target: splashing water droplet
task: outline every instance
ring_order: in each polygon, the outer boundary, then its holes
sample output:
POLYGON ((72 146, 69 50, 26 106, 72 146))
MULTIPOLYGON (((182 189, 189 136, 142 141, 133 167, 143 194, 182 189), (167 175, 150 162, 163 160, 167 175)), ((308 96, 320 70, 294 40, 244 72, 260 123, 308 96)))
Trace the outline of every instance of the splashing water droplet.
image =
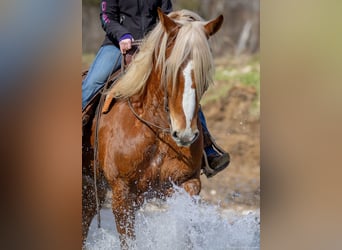
MULTIPOLYGON (((248 248, 259 249, 260 237, 260 214, 258 210, 241 212, 237 212, 233 210, 220 210, 219 207, 205 203, 197 196, 192 198, 182 189, 177 188, 175 194, 163 203, 151 204, 146 204, 137 212, 135 228, 136 234, 136 239, 130 245, 130 249, 137 250, 164 249, 162 250, 180 250, 184 249, 205 250, 210 249, 214 250, 223 249, 233 249, 248 248)), ((102 228, 98 230, 96 226, 92 226, 86 244, 86 249, 92 250, 103 249, 120 249, 119 238, 115 228, 114 219, 111 209, 103 209, 101 213, 102 219, 102 228)), ((96 223, 96 218, 91 224, 96 223)))

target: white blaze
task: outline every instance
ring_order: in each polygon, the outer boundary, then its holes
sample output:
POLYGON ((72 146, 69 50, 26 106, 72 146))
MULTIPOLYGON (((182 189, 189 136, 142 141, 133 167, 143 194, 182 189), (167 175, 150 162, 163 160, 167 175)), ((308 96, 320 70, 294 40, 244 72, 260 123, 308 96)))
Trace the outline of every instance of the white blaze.
POLYGON ((185 68, 184 68, 183 72, 185 83, 184 82, 183 102, 182 100, 183 110, 185 115, 186 121, 186 130, 190 129, 191 123, 195 109, 196 101, 196 96, 195 89, 191 87, 192 85, 192 79, 191 74, 193 65, 191 60, 189 62, 185 68))

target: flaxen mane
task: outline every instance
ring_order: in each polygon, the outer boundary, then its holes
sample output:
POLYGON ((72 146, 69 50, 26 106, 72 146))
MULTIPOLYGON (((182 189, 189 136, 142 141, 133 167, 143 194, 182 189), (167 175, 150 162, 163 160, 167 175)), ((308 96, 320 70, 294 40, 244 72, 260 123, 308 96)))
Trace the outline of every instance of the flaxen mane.
POLYGON ((153 63, 155 62, 155 68, 161 70, 161 84, 171 83, 175 85, 179 69, 187 60, 192 59, 198 99, 202 96, 208 85, 212 83, 213 62, 210 49, 209 42, 203 28, 204 20, 195 13, 187 10, 172 12, 168 16, 181 26, 174 42, 174 46, 171 55, 166 60, 165 55, 169 35, 164 30, 160 22, 144 41, 140 48, 140 52, 137 54, 128 68, 127 71, 109 91, 108 95, 115 98, 125 98, 142 93, 153 68, 153 63))

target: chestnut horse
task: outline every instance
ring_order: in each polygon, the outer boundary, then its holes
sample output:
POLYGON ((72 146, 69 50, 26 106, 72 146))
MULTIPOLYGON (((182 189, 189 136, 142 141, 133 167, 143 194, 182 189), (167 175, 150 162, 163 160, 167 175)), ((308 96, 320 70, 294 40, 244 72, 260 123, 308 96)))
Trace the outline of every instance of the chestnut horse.
MULTIPOLYGON (((94 144, 94 135, 97 127, 97 135, 99 174, 103 173, 112 191, 112 209, 114 214, 117 230, 120 236, 122 246, 127 246, 125 242, 126 237, 134 239, 134 224, 135 212, 142 204, 145 199, 154 197, 163 198, 172 194, 174 185, 182 187, 191 195, 198 195, 201 188, 200 175, 203 146, 203 139, 200 122, 197 115, 202 95, 212 82, 213 62, 208 38, 218 31, 223 21, 222 15, 211 21, 206 22, 196 14, 187 10, 175 11, 166 16, 158 9, 159 23, 143 42, 138 53, 125 73, 108 92, 104 106, 106 108, 113 98, 117 99, 109 110, 105 109, 98 122, 94 119, 89 131, 89 146, 83 150, 89 150, 94 144)), ((84 218, 84 238, 88 229, 89 223, 96 212, 93 205, 95 201, 93 192, 83 192, 89 194, 83 198, 84 218), (88 201, 91 205, 87 207, 87 199, 93 199, 88 201)), ((101 184, 98 191, 100 200, 104 200, 101 184)), ((84 154, 83 159, 89 169, 90 161, 84 154)))

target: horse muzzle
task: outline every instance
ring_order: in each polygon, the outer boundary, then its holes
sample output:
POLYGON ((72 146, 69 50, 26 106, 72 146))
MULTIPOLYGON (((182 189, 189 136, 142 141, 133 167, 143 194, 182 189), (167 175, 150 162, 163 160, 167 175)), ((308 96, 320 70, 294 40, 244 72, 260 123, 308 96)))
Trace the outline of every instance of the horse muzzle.
POLYGON ((171 136, 178 146, 183 147, 188 147, 194 142, 195 142, 199 135, 199 133, 198 129, 197 129, 193 131, 190 129, 188 130, 180 131, 174 130, 171 132, 171 136))

